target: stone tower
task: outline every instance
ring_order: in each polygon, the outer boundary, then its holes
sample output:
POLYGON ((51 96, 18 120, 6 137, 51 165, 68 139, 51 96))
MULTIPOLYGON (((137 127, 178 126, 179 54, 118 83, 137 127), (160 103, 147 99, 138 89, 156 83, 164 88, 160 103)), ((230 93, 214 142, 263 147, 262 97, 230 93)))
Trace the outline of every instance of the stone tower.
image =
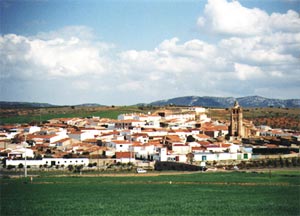
POLYGON ((231 115, 230 132, 230 136, 242 137, 244 136, 243 123, 243 113, 242 109, 239 105, 237 101, 236 101, 233 108, 231 110, 231 115))

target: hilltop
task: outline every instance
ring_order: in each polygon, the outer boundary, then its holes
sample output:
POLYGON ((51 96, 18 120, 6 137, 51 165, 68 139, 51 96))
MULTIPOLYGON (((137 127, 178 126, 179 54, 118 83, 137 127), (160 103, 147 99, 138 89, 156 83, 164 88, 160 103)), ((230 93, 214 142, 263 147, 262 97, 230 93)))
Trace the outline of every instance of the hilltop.
POLYGON ((300 99, 285 99, 287 100, 279 99, 274 99, 266 98, 259 96, 251 96, 235 98, 233 97, 213 97, 205 96, 201 97, 197 96, 186 96, 184 97, 178 97, 170 99, 156 101, 149 104, 151 105, 158 106, 172 105, 181 106, 201 106, 208 107, 225 108, 232 107, 235 101, 238 101, 242 107, 271 107, 292 108, 300 108, 300 99))

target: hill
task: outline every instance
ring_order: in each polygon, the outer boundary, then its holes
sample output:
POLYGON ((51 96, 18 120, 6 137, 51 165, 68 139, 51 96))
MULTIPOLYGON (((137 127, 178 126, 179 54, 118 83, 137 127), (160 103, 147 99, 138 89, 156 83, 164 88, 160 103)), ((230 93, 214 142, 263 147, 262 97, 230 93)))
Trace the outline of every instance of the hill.
POLYGON ((232 107, 235 101, 238 101, 242 107, 273 107, 294 108, 300 108, 300 99, 285 99, 287 100, 279 99, 274 99, 266 98, 258 96, 250 96, 237 98, 231 97, 212 97, 206 96, 202 97, 194 96, 187 96, 185 97, 180 97, 164 100, 157 101, 150 103, 150 105, 159 106, 171 105, 184 106, 197 106, 212 107, 223 108, 232 107))
POLYGON ((0 108, 7 108, 11 109, 16 108, 41 108, 52 107, 56 107, 56 105, 54 105, 47 103, 41 103, 25 102, 14 102, 0 101, 0 108))
POLYGON ((94 107, 105 106, 95 103, 89 103, 74 105, 55 105, 47 103, 26 102, 14 102, 0 101, 0 108, 5 109, 13 109, 30 108, 43 108, 60 107, 70 106, 79 107, 94 107))

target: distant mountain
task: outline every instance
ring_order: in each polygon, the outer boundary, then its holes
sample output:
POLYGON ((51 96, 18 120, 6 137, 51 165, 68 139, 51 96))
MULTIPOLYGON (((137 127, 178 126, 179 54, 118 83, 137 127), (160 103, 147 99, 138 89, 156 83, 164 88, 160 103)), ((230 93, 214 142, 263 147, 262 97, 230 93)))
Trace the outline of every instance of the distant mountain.
POLYGON ((0 101, 0 108, 40 108, 51 107, 55 107, 58 105, 54 105, 47 103, 41 103, 25 102, 14 102, 0 101))
POLYGON ((187 96, 185 97, 180 97, 164 100, 157 101, 150 103, 150 105, 161 106, 169 105, 171 104, 175 105, 192 106, 215 107, 219 108, 223 108, 232 107, 235 101, 238 101, 242 107, 268 107, 272 106, 275 107, 300 108, 300 99, 289 99, 285 100, 279 99, 271 99, 258 96, 252 96, 236 98, 232 97, 212 97, 206 96, 202 97, 194 96, 187 96))
MULTIPOLYGON (((43 103, 25 102, 14 102, 0 101, 0 108, 14 109, 17 108, 43 108, 52 107, 56 107, 73 106, 71 105, 55 105, 47 103, 43 103)), ((94 103, 84 103, 86 104, 82 104, 74 105, 74 107, 94 107, 105 106, 103 105, 102 105, 94 103)))
POLYGON ((83 104, 75 105, 77 107, 95 107, 104 106, 106 105, 102 105, 95 103, 87 103, 83 104))

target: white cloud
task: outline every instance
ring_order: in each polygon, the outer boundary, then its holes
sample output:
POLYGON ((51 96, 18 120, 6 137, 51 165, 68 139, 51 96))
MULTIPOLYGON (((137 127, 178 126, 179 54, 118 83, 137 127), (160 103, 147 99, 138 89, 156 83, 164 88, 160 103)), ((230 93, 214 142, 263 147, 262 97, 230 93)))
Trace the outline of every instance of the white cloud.
POLYGON ((279 78, 283 77, 283 73, 280 71, 272 71, 270 72, 271 76, 275 77, 279 77, 279 78))
POLYGON ((245 81, 245 80, 258 79, 262 78, 264 74, 263 73, 261 69, 259 67, 242 64, 236 63, 234 65, 235 71, 237 75, 238 79, 245 81))
POLYGON ((198 18, 197 25, 202 29, 207 29, 212 32, 217 33, 231 35, 249 36, 250 35, 262 35, 267 34, 278 31, 299 32, 300 26, 300 21, 299 14, 293 10, 289 10, 286 14, 274 13, 270 15, 264 11, 258 8, 247 8, 243 6, 237 1, 233 1, 229 2, 226 0, 209 0, 205 7, 204 16, 198 18))
POLYGON ((141 71, 148 72, 152 80, 157 80, 171 73, 175 76, 179 76, 180 74, 185 72, 194 73, 199 71, 203 69, 206 65, 213 61, 221 61, 217 57, 215 60, 216 54, 217 55, 215 46, 211 45, 199 40, 192 40, 182 44, 179 44, 179 38, 172 38, 172 39, 164 41, 160 44, 152 51, 143 51, 131 50, 120 53, 121 62, 127 66, 122 68, 126 70, 126 74, 131 73, 128 71, 134 71, 138 70, 141 71))
POLYGON ((271 14, 270 19, 270 24, 271 28, 273 28, 277 31, 299 32, 300 32, 300 20, 299 13, 295 12, 297 11, 289 10, 286 14, 274 13, 271 14))
POLYGON ((230 37, 222 38, 215 45, 199 39, 181 41, 176 37, 164 40, 151 50, 126 50, 117 52, 110 43, 97 40, 90 28, 82 26, 74 26, 46 33, 40 33, 36 36, 27 37, 13 34, 0 36, 0 50, 1 84, 5 84, 6 91, 14 91, 23 96, 39 94, 55 98, 65 97, 76 102, 66 102, 65 99, 59 99, 64 103, 71 103, 78 104, 78 99, 82 102, 97 102, 107 104, 132 104, 142 102, 148 102, 159 99, 187 95, 240 96, 260 93, 264 96, 268 96, 267 89, 271 92, 276 92, 277 86, 287 86, 291 89, 285 97, 298 97, 292 90, 299 90, 300 40, 300 34, 294 31, 298 21, 293 11, 286 14, 268 15, 259 9, 246 9, 236 1, 229 3, 224 0, 218 1, 209 1, 204 18, 200 17, 197 22, 204 27, 214 21, 213 30, 222 33, 227 33, 230 37), (238 10, 241 16, 245 13, 250 20, 244 25, 250 30, 246 35, 239 29, 239 25, 243 26, 246 19, 242 17, 240 22, 231 25, 224 23, 221 19, 225 14, 218 4, 223 4, 224 8, 229 7, 230 17, 226 18, 228 22, 234 19, 234 10, 238 10), (255 13, 258 17, 266 15, 267 30, 252 28, 256 23, 255 13), (276 27, 270 21, 273 15, 272 21, 281 16, 284 23, 288 23, 286 16, 295 19, 295 25, 288 25, 284 29, 282 24, 278 23, 276 27), (14 90, 15 86, 19 88, 23 85, 23 81, 27 86, 25 90, 14 90))
POLYGON ((82 40, 90 40, 95 39, 95 36, 94 31, 92 28, 85 26, 67 26, 57 30, 48 32, 40 32, 33 38, 38 38, 44 40, 50 40, 58 38, 69 39, 75 36, 78 38, 80 38, 82 40))
POLYGON ((290 37, 293 35, 289 34, 276 33, 272 37, 268 36, 266 37, 262 36, 243 38, 234 37, 227 39, 221 40, 219 44, 220 48, 227 50, 233 60, 236 60, 258 64, 293 64, 299 62, 297 54, 299 52, 297 49, 300 45, 298 37, 290 37))
POLYGON ((93 43, 93 41, 82 40, 76 37, 73 37, 66 39, 58 37, 51 39, 41 39, 33 37, 26 37, 12 34, 0 36, 0 47, 3 52, 1 52, 1 65, 3 69, 2 75, 3 77, 32 78, 40 78, 44 79, 62 77, 71 77, 84 75, 88 74, 93 75, 102 75, 110 68, 110 61, 106 54, 107 50, 107 46, 99 43, 93 43))
POLYGON ((76 81, 72 81, 72 84, 73 88, 74 88, 82 90, 89 90, 91 87, 90 83, 88 81, 82 80, 74 80, 76 81))

